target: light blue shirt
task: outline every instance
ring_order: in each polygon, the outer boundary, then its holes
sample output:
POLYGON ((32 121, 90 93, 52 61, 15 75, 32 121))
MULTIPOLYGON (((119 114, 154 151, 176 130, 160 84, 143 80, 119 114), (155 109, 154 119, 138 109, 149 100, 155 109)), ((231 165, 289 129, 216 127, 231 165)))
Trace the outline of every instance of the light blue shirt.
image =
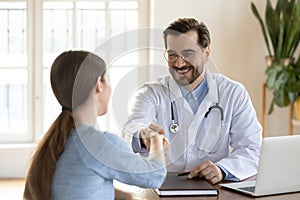
POLYGON ((208 92, 208 87, 206 79, 204 79, 194 90, 190 92, 187 90, 182 86, 180 86, 180 89, 183 96, 188 102, 192 109, 194 113, 194 115, 197 111, 199 106, 207 94, 208 92))
POLYGON ((106 132, 100 132, 93 127, 84 125, 73 131, 72 132, 65 146, 64 151, 58 160, 54 176, 52 181, 51 196, 53 200, 71 200, 80 199, 85 200, 114 199, 114 191, 113 180, 117 180, 124 183, 145 188, 159 188, 165 180, 166 170, 160 160, 156 159, 149 160, 137 154, 133 153, 129 145, 116 135, 106 132))

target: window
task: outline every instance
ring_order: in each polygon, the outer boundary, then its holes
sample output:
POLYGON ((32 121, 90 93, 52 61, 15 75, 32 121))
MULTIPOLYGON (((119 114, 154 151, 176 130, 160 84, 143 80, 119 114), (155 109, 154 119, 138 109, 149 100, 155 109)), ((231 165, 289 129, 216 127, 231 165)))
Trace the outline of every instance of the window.
MULTIPOLYGON (((46 132, 50 125, 60 112, 61 109, 52 92, 50 82, 50 68, 53 61, 62 51, 73 49, 81 49, 93 51, 104 41, 113 36, 146 25, 144 5, 148 1, 142 0, 120 0, 116 1, 102 0, 50 0, 4 1, 0 0, 0 96, 0 142, 24 142, 38 139, 46 132)), ((112 88, 114 89, 116 83, 127 73, 133 70, 139 63, 139 53, 129 53, 110 63, 110 73, 112 88)), ((112 119, 114 114, 110 113, 105 117, 98 120, 106 125, 104 128, 112 131, 119 129, 112 119)), ((133 82, 137 84, 137 78, 133 82)))
POLYGON ((6 139, 12 138, 13 137, 21 141, 29 131, 28 102, 29 98, 28 93, 28 69, 29 65, 27 57, 28 52, 27 37, 28 32, 27 29, 27 6, 25 2, 0 2, 0 61, 0 108, 0 137, 6 139))

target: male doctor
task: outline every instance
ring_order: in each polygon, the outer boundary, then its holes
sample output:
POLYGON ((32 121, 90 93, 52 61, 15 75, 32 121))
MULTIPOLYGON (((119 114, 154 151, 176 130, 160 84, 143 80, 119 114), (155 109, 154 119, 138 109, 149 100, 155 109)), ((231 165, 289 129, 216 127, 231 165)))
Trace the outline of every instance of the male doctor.
POLYGON ((154 83, 147 83, 141 87, 137 96, 129 119, 124 128, 123 137, 131 143, 135 152, 146 153, 149 142, 140 129, 147 127, 150 123, 155 123, 159 126, 156 131, 160 131, 169 141, 167 157, 167 171, 172 172, 190 172, 187 177, 201 176, 214 184, 224 180, 241 180, 256 174, 260 152, 262 128, 258 121, 250 98, 244 86, 220 74, 210 73, 205 66, 210 54, 210 36, 208 28, 202 23, 193 18, 180 18, 171 23, 163 32, 166 51, 164 55, 169 67, 170 75, 160 78, 154 83))

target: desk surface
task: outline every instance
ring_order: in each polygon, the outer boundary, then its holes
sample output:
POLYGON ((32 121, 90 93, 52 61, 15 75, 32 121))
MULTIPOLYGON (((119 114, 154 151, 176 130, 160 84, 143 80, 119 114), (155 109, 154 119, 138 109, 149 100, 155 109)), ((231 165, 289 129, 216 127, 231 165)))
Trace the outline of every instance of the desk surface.
POLYGON ((251 200, 255 199, 260 200, 300 200, 300 192, 294 193, 275 195, 260 197, 253 197, 243 194, 226 189, 221 188, 221 186, 217 185, 214 186, 219 190, 219 195, 217 196, 208 196, 186 197, 159 197, 153 190, 149 189, 145 189, 134 186, 122 185, 124 184, 118 183, 118 188, 121 188, 121 190, 132 193, 132 199, 137 199, 142 200, 146 199, 153 200, 160 200, 158 199, 167 200, 188 200, 192 199, 203 200, 251 200))

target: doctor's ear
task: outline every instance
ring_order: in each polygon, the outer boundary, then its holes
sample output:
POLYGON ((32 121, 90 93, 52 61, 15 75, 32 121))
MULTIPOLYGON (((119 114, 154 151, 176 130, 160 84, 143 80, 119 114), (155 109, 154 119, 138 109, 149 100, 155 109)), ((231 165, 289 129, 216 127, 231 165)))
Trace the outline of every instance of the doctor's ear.
POLYGON ((205 59, 206 63, 209 59, 210 55, 210 45, 208 45, 205 49, 204 51, 205 59))

